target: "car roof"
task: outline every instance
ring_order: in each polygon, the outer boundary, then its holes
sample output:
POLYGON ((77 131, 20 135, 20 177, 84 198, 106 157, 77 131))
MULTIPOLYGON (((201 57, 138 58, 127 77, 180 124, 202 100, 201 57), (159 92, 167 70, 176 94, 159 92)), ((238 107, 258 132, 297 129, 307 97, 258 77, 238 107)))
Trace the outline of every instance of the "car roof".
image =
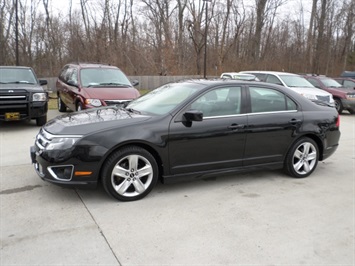
POLYGON ((119 67, 115 66, 109 64, 99 63, 95 63, 79 62, 73 62, 66 65, 80 66, 78 67, 82 68, 102 68, 100 67, 105 68, 117 68, 119 67))
POLYGON ((239 73, 247 73, 254 74, 252 73, 267 74, 283 75, 287 75, 300 76, 300 75, 292 73, 287 72, 275 71, 262 71, 258 70, 254 71, 255 70, 251 70, 247 71, 242 71, 239 73))
POLYGON ((33 69, 31 67, 23 66, 0 66, 0 68, 8 68, 8 69, 12 68, 27 69, 33 69))
POLYGON ((249 73, 235 72, 225 72, 220 75, 227 75, 225 74, 234 75, 253 75, 249 73))
POLYGON ((293 91, 288 89, 286 87, 275 84, 257 81, 252 81, 237 79, 226 79, 220 78, 210 79, 206 79, 200 78, 202 79, 183 79, 178 81, 174 81, 169 84, 176 83, 187 83, 185 84, 192 83, 204 85, 207 87, 212 86, 224 85, 229 84, 241 85, 241 86, 245 85, 249 86, 256 85, 263 87, 266 87, 275 88, 281 91, 283 91, 286 89, 289 94, 290 90, 292 95, 293 91))

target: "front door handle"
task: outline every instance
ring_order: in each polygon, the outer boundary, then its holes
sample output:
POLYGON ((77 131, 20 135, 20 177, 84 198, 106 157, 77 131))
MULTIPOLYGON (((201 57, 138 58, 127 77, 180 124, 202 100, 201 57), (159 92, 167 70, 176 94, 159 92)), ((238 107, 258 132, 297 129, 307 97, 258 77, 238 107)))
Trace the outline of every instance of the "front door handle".
POLYGON ((289 124, 295 125, 296 124, 301 124, 302 122, 302 120, 296 119, 291 119, 289 122, 289 124))

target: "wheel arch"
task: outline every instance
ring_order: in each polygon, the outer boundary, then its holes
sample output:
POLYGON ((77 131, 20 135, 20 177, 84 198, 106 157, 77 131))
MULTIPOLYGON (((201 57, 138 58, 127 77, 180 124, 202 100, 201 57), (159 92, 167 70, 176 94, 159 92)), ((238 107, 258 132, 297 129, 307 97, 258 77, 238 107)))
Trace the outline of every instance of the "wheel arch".
POLYGON ((315 134, 304 134, 306 135, 302 135, 295 139, 289 147, 287 151, 287 154, 291 148, 298 140, 302 138, 307 137, 313 140, 317 145, 319 153, 318 156, 318 160, 321 161, 323 160, 323 156, 324 146, 320 136, 318 136, 315 134))
POLYGON ((144 149, 150 153, 154 158, 155 159, 158 166, 158 180, 162 181, 163 172, 163 163, 161 157, 157 151, 151 146, 145 143, 137 142, 128 142, 130 143, 125 143, 121 145, 115 147, 108 152, 106 154, 102 160, 100 164, 100 167, 98 180, 102 180, 102 172, 106 161, 111 155, 119 150, 129 146, 135 146, 144 149))

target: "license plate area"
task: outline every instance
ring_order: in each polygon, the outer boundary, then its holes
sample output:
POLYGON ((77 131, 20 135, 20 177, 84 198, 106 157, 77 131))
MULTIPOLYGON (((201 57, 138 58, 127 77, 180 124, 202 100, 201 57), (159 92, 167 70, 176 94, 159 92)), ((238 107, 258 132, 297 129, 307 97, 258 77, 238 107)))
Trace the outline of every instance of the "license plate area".
POLYGON ((18 112, 7 112, 9 113, 5 113, 5 120, 9 120, 7 121, 14 120, 20 120, 20 113, 18 112))

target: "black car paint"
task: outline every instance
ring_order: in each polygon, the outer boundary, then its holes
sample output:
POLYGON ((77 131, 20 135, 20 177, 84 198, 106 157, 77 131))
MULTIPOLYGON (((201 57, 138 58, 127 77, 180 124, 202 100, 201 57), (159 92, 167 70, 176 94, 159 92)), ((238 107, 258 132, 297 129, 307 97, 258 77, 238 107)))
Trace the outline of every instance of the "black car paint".
POLYGON ((242 109, 242 114, 231 117, 224 117, 204 118, 202 122, 194 121, 187 123, 184 114, 188 109, 190 102, 199 95, 219 85, 226 85, 227 81, 211 82, 205 81, 206 87, 191 98, 182 103, 168 114, 164 116, 152 116, 145 114, 139 114, 125 110, 112 107, 102 108, 64 115, 56 118, 45 125, 43 129, 52 134, 65 135, 83 135, 83 138, 67 151, 42 151, 36 146, 32 147, 32 162, 38 161, 44 167, 44 174, 43 179, 62 185, 76 186, 80 185, 95 186, 100 177, 100 172, 105 161, 110 154, 126 145, 134 145, 142 147, 150 152, 156 159, 160 168, 160 174, 164 182, 195 177, 205 177, 222 173, 229 173, 259 169, 282 169, 287 152, 294 142, 302 136, 309 136, 319 144, 320 152, 320 160, 327 158, 336 150, 340 134, 339 128, 335 126, 338 116, 334 108, 316 105, 293 91, 281 87, 263 83, 236 82, 228 81, 231 85, 242 85, 245 94, 249 84, 256 84, 261 87, 273 88, 285 93, 297 103, 299 109, 295 111, 264 113, 249 113, 248 100, 248 95, 244 94, 246 100, 242 109), (47 172, 46 167, 57 163, 74 165, 76 171, 93 171, 90 176, 74 176, 70 182, 53 179, 47 172))

